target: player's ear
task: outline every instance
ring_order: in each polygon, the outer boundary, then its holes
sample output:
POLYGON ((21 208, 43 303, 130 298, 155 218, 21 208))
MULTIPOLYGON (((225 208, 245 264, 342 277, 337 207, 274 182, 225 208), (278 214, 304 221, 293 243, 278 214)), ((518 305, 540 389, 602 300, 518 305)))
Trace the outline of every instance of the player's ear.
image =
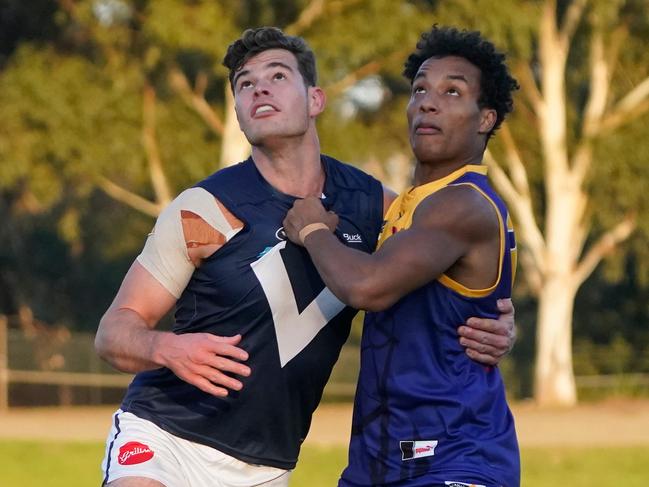
POLYGON ((326 103, 326 95, 321 88, 316 86, 308 87, 307 97, 308 96, 309 111, 309 115, 313 117, 317 116, 324 111, 326 103))
POLYGON ((497 113, 495 109, 489 108, 482 108, 480 112, 480 119, 479 134, 485 134, 491 131, 495 124, 497 120, 497 113))

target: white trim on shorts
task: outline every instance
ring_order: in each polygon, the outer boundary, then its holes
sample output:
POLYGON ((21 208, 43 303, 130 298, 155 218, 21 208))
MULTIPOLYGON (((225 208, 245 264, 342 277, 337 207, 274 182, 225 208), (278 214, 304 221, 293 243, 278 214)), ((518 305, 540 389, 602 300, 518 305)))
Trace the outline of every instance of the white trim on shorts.
POLYGON ((211 447, 182 439, 163 430, 153 423, 118 409, 113 416, 113 423, 107 438, 105 454, 102 464, 103 479, 102 486, 122 477, 142 477, 155 480, 169 487, 288 487, 291 471, 268 466, 248 464, 211 447))

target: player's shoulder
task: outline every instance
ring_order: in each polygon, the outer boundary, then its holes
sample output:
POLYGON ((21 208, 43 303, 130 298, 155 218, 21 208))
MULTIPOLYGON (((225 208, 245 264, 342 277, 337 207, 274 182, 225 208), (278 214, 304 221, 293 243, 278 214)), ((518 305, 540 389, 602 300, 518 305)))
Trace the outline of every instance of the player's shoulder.
POLYGON ((450 228, 472 229, 476 232, 489 232, 498 228, 498 218, 494 206, 486 195, 471 185, 462 184, 447 186, 424 198, 417 207, 414 218, 421 222, 432 224, 436 226, 441 225, 450 228))
POLYGON ((194 224, 206 224, 227 237, 230 238, 233 231, 237 230, 243 227, 243 223, 233 214, 229 210, 225 204, 217 197, 202 187, 191 187, 181 192, 159 215, 156 227, 162 226, 165 221, 171 221, 172 227, 174 221, 182 220, 183 226, 188 221, 196 219, 199 220, 194 224))
POLYGON ((231 211, 236 212, 241 206, 254 205, 262 203, 269 198, 268 184, 264 182, 251 157, 243 161, 228 167, 222 168, 194 185, 204 189, 210 193, 231 211))
POLYGON ((199 186, 194 186, 184 190, 176 196, 169 206, 174 206, 191 207, 198 204, 199 205, 206 202, 213 203, 215 198, 211 193, 204 188, 199 186))
POLYGON ((252 158, 247 159, 227 167, 221 168, 195 184, 195 187, 201 187, 210 191, 212 188, 234 183, 241 183, 243 178, 250 173, 252 162, 252 158))
POLYGON ((382 193, 382 185, 377 179, 357 167, 345 162, 343 162, 327 155, 322 155, 321 159, 327 173, 327 179, 331 178, 335 184, 339 187, 350 190, 363 190, 368 191, 372 190, 376 191, 377 187, 380 187, 382 193))
POLYGON ((186 189, 180 193, 167 205, 162 209, 157 219, 159 221, 168 218, 176 218, 186 211, 190 211, 198 214, 202 213, 202 210, 211 208, 218 205, 219 201, 212 193, 201 187, 194 186, 186 189))

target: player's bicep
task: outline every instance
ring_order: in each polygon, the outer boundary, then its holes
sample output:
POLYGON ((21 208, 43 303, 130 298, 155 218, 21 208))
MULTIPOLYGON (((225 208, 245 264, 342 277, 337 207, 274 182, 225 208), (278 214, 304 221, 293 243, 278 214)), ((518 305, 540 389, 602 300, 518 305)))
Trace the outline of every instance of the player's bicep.
POLYGON ((379 272, 385 281, 386 286, 392 286, 399 294, 404 294, 425 284, 439 277, 462 256, 465 248, 462 242, 457 236, 441 227, 434 228, 413 226, 407 230, 402 231, 391 237, 386 241, 376 254, 379 264, 379 272))
POLYGON ((151 327, 155 326, 160 319, 168 313, 177 301, 176 297, 172 294, 144 267, 136 260, 127 273, 114 300, 107 313, 115 312, 126 309, 136 312, 151 327))
POLYGON ((413 217, 412 225, 407 229, 400 231, 388 238, 375 255, 379 263, 380 273, 386 281, 390 281, 398 292, 409 291, 436 279, 466 254, 472 244, 475 232, 467 232, 467 214, 471 212, 472 203, 465 198, 459 190, 453 189, 433 195, 422 202, 418 207, 413 217))
POLYGON ((182 204, 179 197, 163 210, 159 216, 152 231, 148 236, 143 249, 136 259, 140 266, 147 270, 150 275, 171 294, 177 299, 182 293, 195 269, 194 265, 189 257, 187 247, 184 236, 181 216, 182 204))
POLYGON ((160 215, 152 232, 148 237, 142 253, 137 257, 137 261, 164 287, 176 298, 180 297, 200 261, 214 252, 240 231, 243 225, 209 193, 201 188, 192 188, 180 194, 160 215))

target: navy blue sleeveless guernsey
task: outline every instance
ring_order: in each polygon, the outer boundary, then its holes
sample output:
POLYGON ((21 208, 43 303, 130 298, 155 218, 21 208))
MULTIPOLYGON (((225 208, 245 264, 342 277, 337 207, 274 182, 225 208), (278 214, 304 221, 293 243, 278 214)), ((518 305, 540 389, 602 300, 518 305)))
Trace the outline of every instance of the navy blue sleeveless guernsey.
POLYGON ((366 314, 361 347, 361 370, 356 394, 348 466, 343 473, 340 485, 458 486, 517 487, 520 483, 519 453, 513 418, 506 402, 504 386, 498 369, 484 366, 469 359, 458 340, 457 327, 471 316, 498 317, 496 299, 510 296, 516 257, 514 236, 505 206, 487 182, 485 166, 466 166, 446 177, 412 189, 402 194, 390 207, 379 245, 397 231, 409 227, 417 205, 429 195, 449 185, 468 185, 482 194, 494 207, 500 222, 500 266, 497 282, 488 289, 469 289, 445 275, 405 296, 388 310, 366 314))
MULTIPOLYGON (((250 378, 242 378, 243 389, 224 398, 214 397, 179 379, 168 369, 162 368, 137 374, 127 392, 121 408, 154 423, 174 435, 215 448, 245 462, 288 469, 294 468, 301 444, 307 434, 311 419, 341 348, 349 334, 351 320, 357 311, 343 305, 324 285, 306 251, 286 240, 281 223, 296 198, 278 192, 263 179, 251 159, 219 171, 196 185, 210 192, 246 226, 198 267, 177 303, 174 333, 208 332, 223 336, 242 334, 241 347, 249 353, 250 378)), ((340 222, 335 234, 347 245, 366 252, 374 251, 382 223, 383 191, 380 183, 359 170, 323 155, 321 161, 326 174, 323 205, 339 214, 340 222)))

